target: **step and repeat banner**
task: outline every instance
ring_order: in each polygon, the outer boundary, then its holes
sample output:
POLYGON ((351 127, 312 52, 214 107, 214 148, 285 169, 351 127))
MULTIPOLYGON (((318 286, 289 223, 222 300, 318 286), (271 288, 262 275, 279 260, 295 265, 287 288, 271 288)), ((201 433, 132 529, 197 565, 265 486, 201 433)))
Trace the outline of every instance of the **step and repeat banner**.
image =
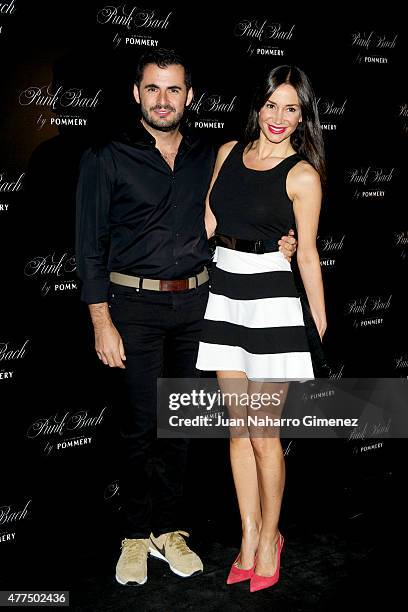
MULTIPOLYGON (((134 3, 96 1, 60 3, 13 0, 0 3, 0 197, 1 301, 0 338, 1 449, 0 552, 7 560, 30 541, 41 547, 45 537, 61 527, 74 539, 100 532, 113 537, 120 504, 117 423, 110 399, 110 374, 96 357, 87 306, 81 302, 74 252, 75 194, 79 158, 86 147, 124 122, 139 120, 132 93, 135 64, 143 50, 162 46, 179 49, 192 64, 194 97, 185 118, 190 128, 217 146, 241 135, 254 89, 267 68, 292 63, 306 71, 315 89, 327 154, 328 189, 323 202, 318 243, 327 301, 328 327, 325 342, 332 380, 348 377, 406 378, 408 371, 405 294, 408 256, 408 226, 401 147, 408 125, 408 105, 402 91, 402 37, 398 15, 388 22, 370 15, 358 20, 342 14, 341 6, 327 6, 323 21, 311 13, 270 7, 263 2, 251 2, 239 13, 210 1, 203 5, 147 2, 143 9, 134 3)), ((285 452, 292 479, 325 481, 319 507, 330 512, 334 505, 350 516, 366 512, 392 480, 398 440, 373 440, 363 435, 358 440, 284 440, 285 452)), ((197 519, 222 521, 229 508, 236 512, 232 490, 221 513, 209 491, 224 490, 229 477, 226 440, 193 441, 188 489, 191 503, 198 491, 197 474, 205 501, 196 512, 197 519)))

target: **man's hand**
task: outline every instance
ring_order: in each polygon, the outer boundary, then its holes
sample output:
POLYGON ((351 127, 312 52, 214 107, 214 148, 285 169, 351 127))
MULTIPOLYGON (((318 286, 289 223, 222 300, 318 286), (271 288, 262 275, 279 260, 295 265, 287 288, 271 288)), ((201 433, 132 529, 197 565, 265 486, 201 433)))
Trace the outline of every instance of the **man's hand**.
POLYGON ((125 369, 125 365, 123 363, 126 359, 122 338, 114 325, 110 316, 108 305, 106 302, 88 305, 94 327, 95 339, 95 349, 99 359, 106 365, 110 367, 117 367, 125 369))
POLYGON ((113 324, 110 325, 101 329, 95 329, 95 349, 99 358, 105 365, 109 365, 109 367, 118 367, 124 369, 125 367, 122 361, 126 360, 122 338, 113 324))
POLYGON ((279 250, 283 253, 284 257, 290 262, 292 257, 296 251, 297 247, 297 241, 294 237, 294 230, 290 229, 288 235, 282 237, 278 242, 279 246, 279 250))

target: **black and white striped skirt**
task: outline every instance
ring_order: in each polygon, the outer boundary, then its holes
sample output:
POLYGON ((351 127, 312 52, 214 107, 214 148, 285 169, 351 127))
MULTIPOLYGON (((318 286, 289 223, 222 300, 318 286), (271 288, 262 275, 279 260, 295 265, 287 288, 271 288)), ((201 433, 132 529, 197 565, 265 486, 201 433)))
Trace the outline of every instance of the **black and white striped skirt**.
POLYGON ((215 254, 210 293, 205 314, 196 367, 204 371, 244 371, 249 379, 301 380, 314 378, 312 363, 306 335, 301 305, 290 264, 279 251, 262 254, 248 253, 217 246, 215 254))

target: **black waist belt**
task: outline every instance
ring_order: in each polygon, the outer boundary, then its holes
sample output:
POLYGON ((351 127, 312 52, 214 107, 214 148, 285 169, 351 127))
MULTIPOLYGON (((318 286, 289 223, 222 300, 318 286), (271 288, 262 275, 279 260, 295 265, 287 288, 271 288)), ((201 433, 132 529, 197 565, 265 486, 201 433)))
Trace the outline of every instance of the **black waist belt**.
POLYGON ((278 242, 279 238, 262 240, 249 240, 232 237, 220 234, 215 234, 215 245, 235 250, 251 253, 262 254, 279 250, 278 242))

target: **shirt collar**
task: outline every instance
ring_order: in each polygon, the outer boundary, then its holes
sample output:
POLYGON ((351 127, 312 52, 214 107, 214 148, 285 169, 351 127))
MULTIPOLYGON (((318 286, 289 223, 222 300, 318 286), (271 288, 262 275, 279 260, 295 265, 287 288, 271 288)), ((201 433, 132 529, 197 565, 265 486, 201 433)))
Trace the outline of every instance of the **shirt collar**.
MULTIPOLYGON (((120 131, 117 138, 121 141, 134 146, 155 146, 156 142, 155 138, 150 134, 143 125, 140 120, 130 123, 127 128, 120 131)), ((180 131, 183 137, 182 142, 184 146, 191 147, 197 138, 187 126, 183 122, 180 126, 180 131)))

